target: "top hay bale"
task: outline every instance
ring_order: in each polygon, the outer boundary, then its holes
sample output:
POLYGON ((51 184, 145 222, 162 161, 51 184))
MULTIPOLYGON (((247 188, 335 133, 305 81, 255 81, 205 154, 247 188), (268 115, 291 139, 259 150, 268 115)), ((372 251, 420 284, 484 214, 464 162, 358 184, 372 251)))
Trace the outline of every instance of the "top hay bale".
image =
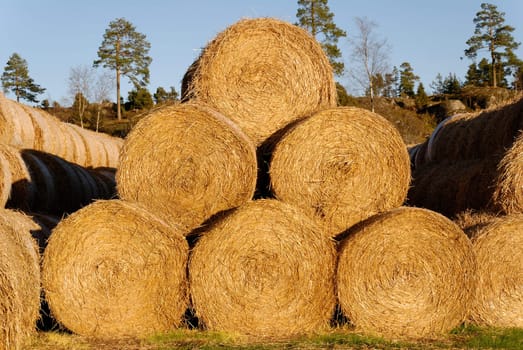
POLYGON ((331 66, 319 43, 303 29, 283 21, 269 18, 243 19, 220 33, 206 46, 198 59, 189 68, 182 82, 182 100, 196 99, 202 101, 236 122, 249 137, 258 145, 278 130, 294 120, 311 114, 320 109, 336 106, 336 90, 331 66))
POLYGON ((339 233, 356 223, 373 215, 402 205, 406 197, 410 180, 410 161, 407 148, 396 128, 386 119, 377 114, 361 108, 351 107, 338 107, 321 111, 297 124, 276 143, 270 165, 270 173, 272 189, 277 198, 299 206, 310 214, 322 218, 326 224, 326 230, 332 235, 339 233))
POLYGON ((116 175, 117 189, 121 199, 139 202, 170 224, 181 224, 187 226, 187 233, 217 212, 238 206, 251 199, 255 190, 257 171, 256 151, 252 143, 237 126, 218 112, 197 103, 186 103, 160 108, 139 121, 127 137, 123 146, 116 175))

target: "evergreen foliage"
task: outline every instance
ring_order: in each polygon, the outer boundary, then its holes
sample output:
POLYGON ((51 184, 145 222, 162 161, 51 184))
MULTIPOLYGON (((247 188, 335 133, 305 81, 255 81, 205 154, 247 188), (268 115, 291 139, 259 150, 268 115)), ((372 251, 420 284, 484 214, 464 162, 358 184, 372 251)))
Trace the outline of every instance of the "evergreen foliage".
POLYGON ((298 21, 297 25, 310 32, 313 36, 319 40, 325 52, 329 59, 334 71, 334 75, 341 76, 344 71, 344 64, 341 58, 342 54, 337 45, 339 38, 348 36, 345 31, 337 27, 334 21, 334 15, 330 10, 328 4, 328 0, 298 0, 299 7, 296 14, 298 21))
POLYGON ((129 91, 128 96, 128 101, 125 105, 125 110, 142 109, 149 109, 153 107, 153 99, 149 91, 143 87, 139 87, 139 88, 129 91))
POLYGON ((168 101, 176 101, 178 98, 178 93, 173 86, 170 87, 170 91, 169 92, 164 89, 164 88, 160 86, 157 89, 153 96, 156 104, 164 103, 168 101))
POLYGON ((36 103, 38 102, 37 95, 42 94, 45 90, 45 88, 41 88, 29 75, 28 65, 26 60, 22 58, 19 54, 13 53, 8 60, 1 78, 1 80, 4 92, 10 91, 14 93, 18 102, 22 99, 27 101, 36 103))
POLYGON ((146 35, 137 32, 134 26, 124 18, 118 18, 110 23, 104 34, 104 39, 98 50, 98 55, 99 59, 94 61, 93 65, 97 67, 101 65, 106 68, 116 71, 117 105, 117 115, 119 120, 121 119, 120 98, 120 76, 123 75, 129 78, 136 88, 143 87, 149 83, 149 66, 153 59, 148 54, 151 45, 146 39, 146 35))
POLYGON ((416 93, 415 98, 416 107, 418 110, 423 108, 428 104, 429 100, 422 83, 421 82, 418 86, 416 93))
POLYGON ((466 43, 468 47, 465 51, 465 55, 472 59, 476 58, 480 50, 484 49, 488 50, 490 57, 491 86, 497 87, 499 82, 503 81, 505 76, 505 65, 513 65, 515 56, 513 51, 519 47, 519 43, 517 43, 511 33, 514 31, 514 27, 505 24, 505 13, 497 10, 497 6, 486 3, 481 3, 481 9, 472 20, 475 24, 474 34, 468 39, 466 43))
POLYGON ((414 97, 415 95, 414 89, 416 81, 419 81, 419 76, 415 75, 412 67, 409 62, 404 62, 400 65, 400 69, 399 74, 400 74, 399 83, 399 95, 402 97, 414 97))

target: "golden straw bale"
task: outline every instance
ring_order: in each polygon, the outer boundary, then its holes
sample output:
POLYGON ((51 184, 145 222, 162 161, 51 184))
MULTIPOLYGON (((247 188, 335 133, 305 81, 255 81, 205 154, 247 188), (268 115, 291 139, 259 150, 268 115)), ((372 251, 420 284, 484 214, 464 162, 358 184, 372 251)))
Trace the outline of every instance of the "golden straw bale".
POLYGON ((213 330, 235 332, 249 336, 275 339, 290 337, 327 328, 335 307, 334 276, 336 255, 334 241, 323 234, 319 225, 294 206, 274 199, 260 199, 246 204, 212 221, 202 234, 192 251, 189 262, 189 281, 193 307, 198 318, 206 329, 213 330))
POLYGON ((477 261, 478 284, 475 293, 471 313, 471 320, 475 323, 482 326, 507 327, 516 327, 523 328, 523 214, 513 214, 494 219, 488 224, 483 226, 473 242, 473 246, 477 261))
POLYGON ((341 238, 337 275, 338 298, 342 311, 359 331, 391 337, 423 337, 445 333, 457 326, 466 319, 475 285, 475 263, 471 242, 457 225, 442 215, 425 209, 408 207, 400 207, 385 213, 378 214, 350 228, 341 238))
POLYGON ((429 142, 428 158, 435 163, 444 160, 457 160, 483 158, 504 153, 506 149, 510 148, 515 138, 523 127, 523 97, 515 102, 493 109, 477 113, 460 114, 443 121, 441 126, 436 128, 429 142))
POLYGON ((0 149, 0 207, 4 207, 9 197, 11 189, 12 180, 12 176, 9 162, 7 158, 0 149))
POLYGON ((81 128, 73 124, 64 123, 65 128, 67 129, 73 140, 74 148, 74 155, 71 161, 82 166, 86 166, 86 164, 90 163, 90 154, 88 153, 88 149, 84 138, 79 131, 81 128))
POLYGON ((467 209, 484 210, 489 207, 493 197, 494 185, 497 174, 498 157, 492 156, 487 158, 464 160, 452 162, 429 163, 413 171, 411 185, 408 192, 406 203, 411 206, 423 207, 440 213, 451 218, 457 214, 467 209))
POLYGON ((182 82, 182 100, 197 99, 215 109, 231 119, 258 145, 274 133, 294 120, 312 114, 318 110, 336 106, 336 90, 331 66, 327 57, 318 42, 304 29, 281 20, 270 18, 242 19, 217 35, 203 50, 199 58, 189 68, 182 82))
POLYGON ((62 219, 53 231, 44 254, 42 275, 44 291, 52 314, 60 324, 77 334, 99 338, 141 337, 168 331, 181 324, 182 317, 188 305, 186 266, 188 255, 188 244, 181 231, 165 224, 138 204, 116 200, 99 200, 62 219))
POLYGON ((389 121, 377 114, 361 108, 353 107, 338 107, 321 111, 304 120, 284 135, 276 144, 270 165, 270 173, 272 190, 278 199, 298 205, 309 213, 320 217, 325 221, 327 231, 333 235, 374 214, 402 205, 406 197, 410 180, 410 162, 407 148, 398 131, 389 121))
POLYGON ((10 125, 8 128, 11 133, 11 137, 8 143, 15 146, 25 148, 31 148, 34 146, 35 136, 35 132, 30 115, 26 112, 25 108, 30 108, 20 103, 9 99, 2 95, 0 98, 0 105, 2 109, 2 113, 4 117, 10 125))
POLYGON ((159 108, 139 121, 126 138, 120 157, 120 162, 116 174, 117 190, 122 199, 140 202, 168 222, 183 223, 190 229, 196 227, 215 213, 238 206, 251 199, 254 193, 257 169, 255 148, 251 141, 228 119, 216 111, 196 103, 186 103, 159 108))
POLYGON ((22 106, 26 113, 30 116, 34 131, 34 138, 33 149, 39 150, 54 154, 60 154, 62 151, 62 143, 63 143, 61 130, 59 126, 61 122, 59 119, 44 111, 39 109, 26 106, 22 106))
POLYGON ((11 174, 11 189, 8 201, 6 205, 8 207, 17 208, 23 210, 29 210, 33 205, 36 198, 36 188, 31 177, 31 175, 21 155, 20 150, 12 146, 0 144, 0 154, 8 161, 11 174))
POLYGON ((37 245, 31 236, 30 232, 40 228, 30 218, 21 213, 5 209, 0 209, 0 279, 1 283, 0 296, 0 349, 20 349, 22 344, 30 337, 36 334, 36 323, 39 317, 40 303, 40 258, 37 245))
POLYGON ((0 142, 8 144, 11 143, 13 136, 14 132, 12 123, 5 110, 5 102, 6 98, 0 91, 0 142))
POLYGON ((65 122, 59 122, 58 126, 60 130, 59 139, 61 146, 56 154, 62 158, 70 162, 76 162, 75 155, 76 150, 75 137, 65 122))
POLYGON ((495 181, 495 190, 493 196, 493 207, 498 210, 506 214, 523 213, 523 132, 520 132, 519 136, 508 151, 504 155, 498 165, 498 176, 495 181))

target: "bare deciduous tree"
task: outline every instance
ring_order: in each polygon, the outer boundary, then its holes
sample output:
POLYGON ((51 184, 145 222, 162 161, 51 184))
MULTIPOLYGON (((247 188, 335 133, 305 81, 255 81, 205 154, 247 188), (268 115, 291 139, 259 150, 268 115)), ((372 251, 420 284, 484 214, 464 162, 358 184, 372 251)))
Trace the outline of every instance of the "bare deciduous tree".
POLYGON ((114 83, 112 75, 109 71, 105 71, 96 77, 96 81, 93 87, 93 101, 97 104, 96 115, 96 131, 100 130, 99 129, 101 114, 102 109, 105 101, 109 100, 110 93, 114 87, 114 83))
POLYGON ((375 36, 373 29, 378 25, 366 18, 355 17, 355 22, 358 29, 357 34, 348 40, 351 45, 352 51, 351 55, 352 59, 349 71, 350 77, 356 81, 370 97, 371 101, 371 108, 374 112, 374 94, 375 96, 374 80, 379 76, 385 73, 388 68, 388 56, 390 48, 385 39, 380 39, 375 36))
POLYGON ((81 127, 84 128, 84 115, 88 107, 90 98, 92 93, 91 89, 93 85, 95 70, 87 65, 73 67, 71 68, 68 80, 68 85, 69 93, 72 98, 74 111, 79 118, 81 127))

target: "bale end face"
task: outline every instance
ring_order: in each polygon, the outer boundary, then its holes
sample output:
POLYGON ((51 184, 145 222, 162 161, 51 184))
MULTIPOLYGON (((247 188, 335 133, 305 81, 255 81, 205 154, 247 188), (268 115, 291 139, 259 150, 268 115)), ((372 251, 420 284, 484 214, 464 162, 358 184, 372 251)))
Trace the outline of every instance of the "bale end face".
POLYGON ((443 216, 425 209, 402 207, 372 217, 351 228, 342 239, 340 246, 337 275, 338 298, 343 312, 360 331, 378 334, 389 337, 410 337, 419 338, 446 333, 464 321, 467 316, 475 283, 475 262, 470 241, 458 226, 443 216))

